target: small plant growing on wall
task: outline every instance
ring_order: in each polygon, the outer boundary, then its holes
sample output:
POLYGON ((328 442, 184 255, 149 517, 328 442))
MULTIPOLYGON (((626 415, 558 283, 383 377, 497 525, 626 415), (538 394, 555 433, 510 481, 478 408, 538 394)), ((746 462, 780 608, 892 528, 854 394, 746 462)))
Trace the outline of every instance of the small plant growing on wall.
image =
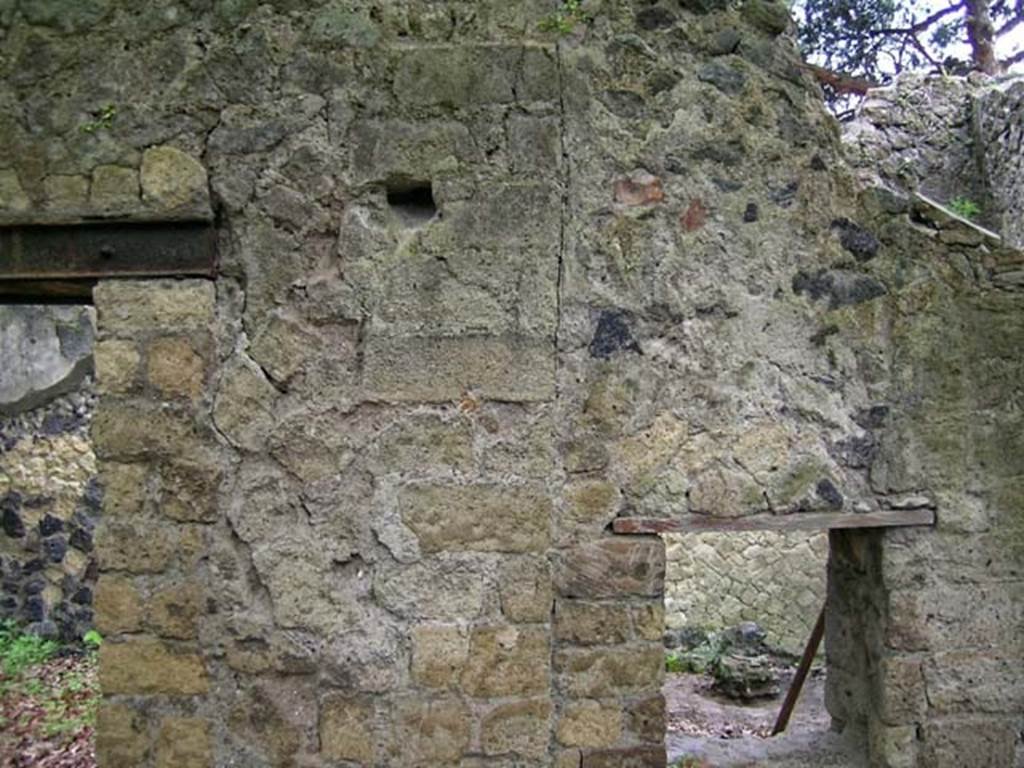
POLYGON ((958 215, 968 220, 972 220, 980 214, 981 210, 979 205, 971 199, 959 195, 948 203, 948 207, 958 215))
POLYGON ((110 128, 117 114, 117 110, 115 104, 107 104, 92 112, 94 118, 80 125, 81 132, 88 134, 93 134, 102 129, 106 129, 110 128))
POLYGON ((569 35, 577 24, 586 20, 586 16, 582 8, 582 0, 563 0, 562 7, 550 15, 541 20, 538 26, 542 32, 552 32, 564 36, 569 35))

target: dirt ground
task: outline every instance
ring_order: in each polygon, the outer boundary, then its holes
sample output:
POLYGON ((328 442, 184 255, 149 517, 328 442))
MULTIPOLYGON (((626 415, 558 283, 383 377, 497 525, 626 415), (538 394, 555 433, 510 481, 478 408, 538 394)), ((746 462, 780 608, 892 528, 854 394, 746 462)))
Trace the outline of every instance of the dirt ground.
POLYGON ((793 675, 790 671, 782 680, 782 696, 743 705, 720 696, 711 691, 712 677, 699 674, 668 674, 664 690, 667 707, 667 729, 666 742, 670 766, 678 762, 687 768, 746 768, 752 766, 772 766, 776 768, 798 768, 816 766, 859 768, 865 763, 856 757, 856 747, 830 729, 830 719, 824 707, 824 673, 816 672, 807 680, 786 732, 778 737, 768 736, 781 707, 782 699, 793 675))

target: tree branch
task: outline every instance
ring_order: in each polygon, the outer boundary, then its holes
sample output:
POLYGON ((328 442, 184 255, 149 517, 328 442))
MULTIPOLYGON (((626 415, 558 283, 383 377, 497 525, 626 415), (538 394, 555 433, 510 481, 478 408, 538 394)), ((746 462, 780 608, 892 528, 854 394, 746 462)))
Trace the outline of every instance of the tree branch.
POLYGON ((897 35, 916 34, 924 31, 938 21, 947 16, 964 8, 966 0, 957 0, 959 1, 915 23, 908 27, 894 28, 884 28, 872 30, 868 30, 867 34, 874 35, 897 35))
POLYGON ((1013 65, 1024 61, 1024 49, 1023 49, 1001 61, 1002 64, 1006 69, 1013 65))
POLYGON ((799 66, 810 72, 820 83, 830 86, 839 94, 850 93, 864 95, 869 89, 878 87, 877 83, 861 78, 838 72, 805 62, 799 66))
POLYGON ((997 38, 1002 36, 1011 31, 1019 25, 1024 23, 1024 15, 1016 15, 1001 26, 994 34, 997 38))
POLYGON ((909 34, 906 37, 911 43, 922 55, 930 64, 938 70, 942 71, 942 64, 934 58, 920 41, 916 34, 909 34))

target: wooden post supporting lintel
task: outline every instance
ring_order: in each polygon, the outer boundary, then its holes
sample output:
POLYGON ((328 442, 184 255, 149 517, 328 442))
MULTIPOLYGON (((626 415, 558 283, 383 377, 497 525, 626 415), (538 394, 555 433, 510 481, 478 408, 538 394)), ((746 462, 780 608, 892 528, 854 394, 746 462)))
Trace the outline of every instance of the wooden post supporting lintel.
POLYGON ((772 736, 778 735, 786 729, 804 684, 825 632, 826 614, 826 606, 823 606, 820 612, 810 637, 806 645, 794 678, 788 690, 784 701, 771 733, 772 736))

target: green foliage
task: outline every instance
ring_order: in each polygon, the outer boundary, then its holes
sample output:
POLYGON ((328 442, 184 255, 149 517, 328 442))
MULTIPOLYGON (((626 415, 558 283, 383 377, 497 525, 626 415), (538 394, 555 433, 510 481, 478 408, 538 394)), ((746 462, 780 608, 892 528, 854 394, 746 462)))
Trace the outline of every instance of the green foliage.
MULTIPOLYGON (((973 68, 986 66, 984 61, 964 61, 953 56, 971 34, 986 35, 985 31, 968 26, 968 5, 962 1, 931 5, 915 0, 794 0, 792 10, 798 25, 798 43, 805 59, 832 71, 879 82, 906 70, 926 70, 964 75, 973 68)), ((993 25, 986 27, 990 42, 997 42, 1014 28, 1012 22, 1021 12, 1021 2, 996 1, 978 4, 985 6, 993 25)))
POLYGON ((92 629, 85 633, 82 639, 86 647, 90 650, 97 650, 103 642, 102 635, 94 629, 92 629))
POLYGON ((695 755, 684 755, 671 763, 670 768, 707 768, 708 764, 695 755))
POLYGON ((721 656, 728 651, 729 645, 728 641, 718 634, 711 633, 706 641, 700 645, 688 651, 675 651, 666 655, 666 671, 673 674, 690 673, 702 674, 708 672, 712 672, 716 667, 721 656))
POLYGON ((43 663, 53 656, 58 649, 58 644, 50 640, 45 640, 36 636, 22 633, 11 619, 0 623, 0 664, 6 677, 14 677, 27 668, 43 663))
POLYGON ((963 218, 965 219, 972 220, 980 214, 981 210, 980 206, 972 200, 963 196, 959 196, 948 202, 947 207, 963 218))
POLYGON ((582 9, 582 0, 563 0, 561 8, 539 22, 538 26, 541 31, 557 33, 561 36, 565 36, 571 33, 577 24, 586 20, 586 16, 582 9))
POLYGON ((42 703, 46 714, 42 726, 44 735, 48 738, 75 733, 85 727, 94 726, 100 697, 98 685, 81 674, 76 674, 63 679, 62 684, 49 691, 42 703))
POLYGON ((94 118, 91 120, 80 125, 80 130, 84 133, 93 134, 102 129, 110 129, 117 114, 117 107, 113 104, 107 104, 92 112, 94 118))

